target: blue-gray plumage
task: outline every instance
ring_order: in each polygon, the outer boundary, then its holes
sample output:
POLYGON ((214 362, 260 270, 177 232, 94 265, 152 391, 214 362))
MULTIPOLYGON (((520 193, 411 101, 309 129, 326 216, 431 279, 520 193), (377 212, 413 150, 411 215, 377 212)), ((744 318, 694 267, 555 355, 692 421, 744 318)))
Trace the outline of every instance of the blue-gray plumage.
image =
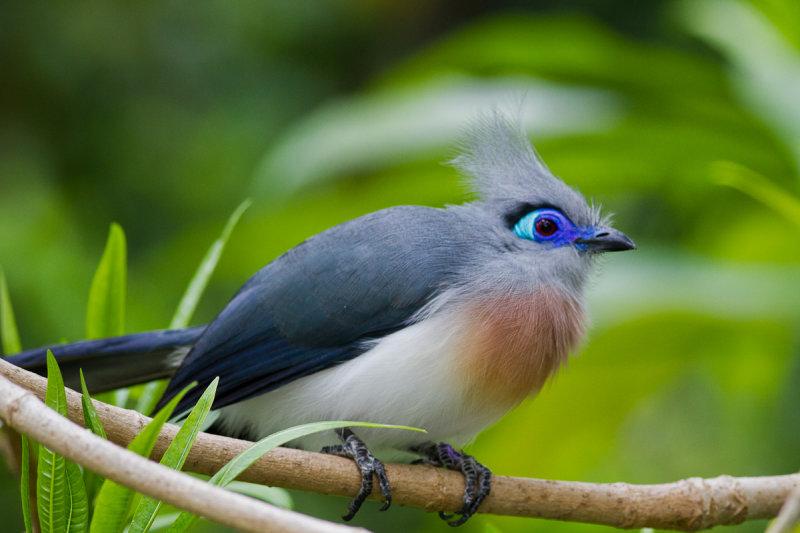
MULTIPOLYGON (((199 340, 171 381, 164 402, 192 381, 209 382, 217 376, 221 376, 215 406, 220 407, 279 387, 285 383, 355 357, 367 350, 367 341, 383 337, 401 328, 453 274, 454 264, 448 256, 457 246, 466 249, 470 243, 457 235, 444 247, 441 236, 452 234, 451 220, 444 211, 429 208, 404 206, 379 211, 328 230, 297 246, 262 269, 242 288, 199 340), (415 252, 421 248, 429 251, 423 257, 415 252)), ((193 405, 199 396, 190 391, 182 401, 182 407, 193 405)))
MULTIPOLYGON (((474 514, 491 488, 491 472, 475 460, 440 441, 466 442, 544 384, 581 340, 584 327, 583 288, 595 256, 600 252, 633 249, 633 241, 607 224, 582 196, 552 175, 536 155, 524 134, 498 112, 477 124, 454 164, 470 177, 479 200, 442 209, 409 206, 395 207, 363 216, 308 239, 256 273, 209 326, 174 332, 156 332, 54 347, 70 384, 81 366, 95 390, 124 386, 160 377, 172 377, 162 405, 192 380, 200 383, 182 400, 178 411, 191 407, 207 384, 220 377, 214 408, 220 411, 218 431, 260 437, 291 425, 322 420, 368 420, 422 427, 430 431, 426 437, 408 431, 350 430, 302 439, 292 444, 353 457, 362 474, 362 489, 347 510, 350 519, 372 489, 374 475, 388 506, 392 494, 382 464, 366 447, 411 452, 433 464, 462 471, 468 482, 460 518, 446 517, 451 525, 459 525, 474 514)), ((44 369, 42 349, 12 357, 13 362, 40 372, 44 369)))

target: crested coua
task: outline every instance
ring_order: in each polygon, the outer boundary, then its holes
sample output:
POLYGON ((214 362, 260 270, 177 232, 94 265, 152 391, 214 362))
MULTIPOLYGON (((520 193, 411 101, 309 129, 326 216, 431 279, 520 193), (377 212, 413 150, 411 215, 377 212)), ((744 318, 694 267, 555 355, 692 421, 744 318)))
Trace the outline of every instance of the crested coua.
MULTIPOLYGON (((81 367, 94 391, 108 390, 165 377, 171 377, 162 405, 192 381, 200 383, 181 400, 176 412, 190 408, 213 378, 220 377, 214 408, 220 415, 215 430, 225 434, 258 438, 290 426, 324 420, 362 420, 421 427, 428 433, 357 428, 321 433, 293 442, 293 446, 352 457, 362 474, 362 486, 343 518, 352 519, 377 481, 388 509, 392 491, 382 463, 372 452, 386 450, 410 452, 424 462, 463 472, 466 482, 463 506, 457 517, 443 516, 452 526, 461 524, 474 514, 491 489, 491 471, 450 444, 463 445, 526 398, 538 392, 580 342, 585 330, 584 287, 597 254, 635 248, 631 239, 610 226, 582 195, 551 174, 520 129, 498 112, 477 122, 454 163, 469 179, 478 199, 445 208, 398 206, 365 215, 311 237, 258 271, 209 325, 183 330, 152 332, 52 347, 68 382, 75 383, 81 367)), ((9 358, 14 364, 44 373, 44 348, 9 358)))

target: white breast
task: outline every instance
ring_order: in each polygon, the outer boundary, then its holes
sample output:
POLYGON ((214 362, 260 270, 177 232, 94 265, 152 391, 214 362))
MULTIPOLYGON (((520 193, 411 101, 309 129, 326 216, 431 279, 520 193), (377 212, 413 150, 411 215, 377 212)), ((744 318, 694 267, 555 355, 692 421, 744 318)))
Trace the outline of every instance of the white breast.
MULTIPOLYGON (((221 420, 226 427, 237 430, 247 427, 261 437, 298 424, 320 421, 345 420, 407 425, 426 429, 429 433, 423 434, 399 430, 358 430, 357 434, 373 449, 405 449, 416 443, 427 441, 447 441, 462 445, 505 413, 495 405, 477 406, 472 401, 470 411, 466 412, 465 383, 459 361, 466 316, 449 311, 434 315, 380 340, 367 352, 350 361, 297 380, 271 392, 222 409, 221 420)), ((317 450, 325 445, 338 443, 335 434, 327 431, 291 444, 310 450, 317 450)))

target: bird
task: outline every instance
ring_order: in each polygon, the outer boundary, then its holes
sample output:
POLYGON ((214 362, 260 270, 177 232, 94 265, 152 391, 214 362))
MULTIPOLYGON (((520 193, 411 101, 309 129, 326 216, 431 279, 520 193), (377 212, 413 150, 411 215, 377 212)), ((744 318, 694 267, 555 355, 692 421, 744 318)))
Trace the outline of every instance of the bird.
MULTIPOLYGON (((220 378, 213 408, 220 414, 212 430, 221 434, 256 439, 297 424, 333 420, 375 421, 424 428, 428 433, 358 428, 321 432, 289 443, 294 447, 352 458, 361 475, 361 487, 348 506, 345 521, 353 518, 378 481, 384 511, 391 505, 391 486, 381 457, 403 454, 420 462, 461 472, 466 482, 460 512, 440 515, 448 524, 458 527, 474 515, 491 490, 492 471, 463 451, 463 445, 530 396, 535 396, 581 344, 586 332, 585 287, 599 255, 636 248, 633 240, 610 225, 610 219, 548 169, 516 120, 495 109, 472 122, 451 164, 463 175, 475 195, 464 203, 440 207, 394 206, 347 221, 305 240, 253 274, 210 324, 186 329, 158 331, 52 346, 68 385, 76 386, 79 368, 97 392, 170 377, 161 407, 191 382, 200 384, 183 396, 175 412, 188 411, 209 383, 220 378)), ((44 375, 46 348, 39 348, 8 358, 13 363, 44 375)))

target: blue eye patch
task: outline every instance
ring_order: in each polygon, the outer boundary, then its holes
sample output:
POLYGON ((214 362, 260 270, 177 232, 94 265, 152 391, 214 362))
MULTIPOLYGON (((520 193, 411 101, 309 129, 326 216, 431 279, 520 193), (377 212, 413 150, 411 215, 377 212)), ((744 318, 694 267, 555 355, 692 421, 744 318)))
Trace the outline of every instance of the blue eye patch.
POLYGON ((550 243, 555 247, 571 244, 577 239, 590 232, 576 227, 566 216, 557 209, 549 208, 539 208, 522 217, 515 225, 513 231, 520 238, 543 243, 550 243))

